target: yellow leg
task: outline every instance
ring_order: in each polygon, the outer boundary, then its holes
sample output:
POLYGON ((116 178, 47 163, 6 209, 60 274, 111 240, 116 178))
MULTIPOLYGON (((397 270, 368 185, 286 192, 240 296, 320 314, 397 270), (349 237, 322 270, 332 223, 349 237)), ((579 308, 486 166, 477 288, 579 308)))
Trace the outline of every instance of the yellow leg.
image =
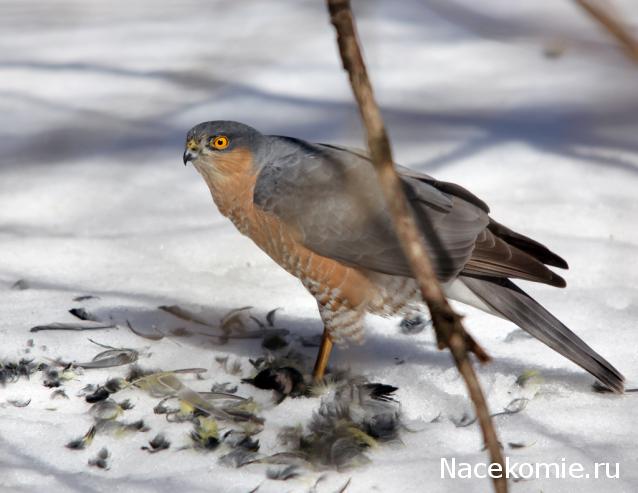
POLYGON ((318 354, 314 368, 313 373, 313 377, 316 382, 323 379, 330 355, 332 349, 333 343, 327 330, 324 328, 321 345, 318 354))

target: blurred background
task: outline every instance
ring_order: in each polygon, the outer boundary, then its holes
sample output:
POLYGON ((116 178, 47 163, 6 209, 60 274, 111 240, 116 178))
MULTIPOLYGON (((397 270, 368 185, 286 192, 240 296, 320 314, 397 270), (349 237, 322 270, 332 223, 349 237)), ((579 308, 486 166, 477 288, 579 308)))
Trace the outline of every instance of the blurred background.
MULTIPOLYGON (((181 166, 182 145, 188 128, 202 121, 228 118, 252 125, 265 133, 284 134, 315 141, 363 146, 361 128, 345 73, 341 70, 332 29, 322 1, 55 1, 3 0, 0 21, 0 283, 30 276, 40 283, 113 289, 111 276, 132 277, 130 288, 151 293, 173 294, 174 286, 165 282, 167 268, 180 278, 185 271, 209 272, 219 266, 224 249, 214 225, 234 235, 211 204, 206 188, 194 171, 181 166), (132 268, 158 277, 151 285, 130 274, 132 268), (151 261, 159 255, 170 267, 151 261)), ((572 247, 559 232, 575 227, 584 238, 638 240, 625 226, 636 218, 635 190, 638 171, 638 66, 627 59, 615 41, 573 1, 463 1, 414 0, 395 2, 367 0, 354 2, 365 53, 398 161, 468 187, 491 205, 496 218, 552 242, 559 254, 572 247)), ((630 27, 638 21, 636 3, 618 0, 608 7, 630 27)), ((618 255, 599 242, 591 246, 600 261, 618 255)))

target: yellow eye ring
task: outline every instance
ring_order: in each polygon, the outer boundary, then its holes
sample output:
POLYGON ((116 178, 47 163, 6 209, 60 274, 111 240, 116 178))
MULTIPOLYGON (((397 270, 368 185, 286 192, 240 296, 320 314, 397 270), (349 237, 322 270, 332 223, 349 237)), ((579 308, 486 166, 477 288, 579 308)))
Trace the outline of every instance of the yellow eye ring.
POLYGON ((226 149, 229 145, 229 140, 226 136, 220 135, 219 136, 213 137, 210 142, 211 147, 215 149, 220 150, 226 149))

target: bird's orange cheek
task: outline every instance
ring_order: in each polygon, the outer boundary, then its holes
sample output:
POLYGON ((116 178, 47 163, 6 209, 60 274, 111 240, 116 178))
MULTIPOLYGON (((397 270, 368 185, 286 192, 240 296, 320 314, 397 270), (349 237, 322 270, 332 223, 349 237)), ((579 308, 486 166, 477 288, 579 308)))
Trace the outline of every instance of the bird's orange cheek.
POLYGON ((243 149, 237 149, 227 152, 221 152, 216 155, 209 158, 209 163, 214 167, 216 172, 222 175, 229 176, 243 176, 252 175, 252 163, 253 159, 252 154, 250 151, 243 149))

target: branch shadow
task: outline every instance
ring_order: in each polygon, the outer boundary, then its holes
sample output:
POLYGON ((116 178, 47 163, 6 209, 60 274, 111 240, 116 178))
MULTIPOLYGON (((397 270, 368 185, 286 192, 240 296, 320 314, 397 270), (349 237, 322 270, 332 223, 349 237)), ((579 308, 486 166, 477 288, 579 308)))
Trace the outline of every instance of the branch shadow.
MULTIPOLYGON (((159 335, 178 344, 226 352, 236 357, 254 359, 263 355, 264 350, 261 346, 262 337, 231 339, 226 343, 220 344, 217 336, 220 332, 221 321, 231 312, 241 307, 221 304, 203 306, 191 304, 186 297, 166 297, 115 290, 94 290, 79 286, 71 286, 42 282, 32 282, 29 289, 43 289, 69 293, 69 297, 89 294, 102 299, 115 298, 119 300, 117 304, 99 303, 92 309, 89 305, 86 309, 101 321, 111 321, 117 324, 120 330, 127 330, 127 321, 134 327, 136 336, 152 345, 152 340, 139 334, 154 337, 159 335), (207 325, 181 319, 158 307, 176 305, 196 315, 200 319, 206 321, 207 325)), ((401 333, 397 322, 395 332, 368 331, 364 343, 342 349, 335 348, 331 360, 332 369, 357 367, 360 372, 379 371, 397 364, 398 358, 422 366, 425 373, 433 370, 445 371, 455 366, 451 357, 447 351, 438 350, 432 334, 406 335, 401 333)), ((477 371, 484 376, 517 376, 527 371, 537 371, 548 384, 569 388, 574 391, 590 394, 594 380, 589 374, 574 365, 570 368, 547 367, 541 362, 522 361, 516 357, 500 357, 494 358, 489 365, 477 365, 477 371)), ((323 328, 319 316, 311 317, 292 315, 282 311, 277 311, 275 328, 288 330, 297 347, 313 364, 317 347, 300 347, 299 339, 321 336, 323 328)), ((527 344, 543 344, 532 337, 524 340, 511 343, 512 352, 524 354, 523 346, 527 344)), ((247 314, 254 316, 265 324, 267 310, 253 307, 247 314)), ((368 327, 374 324, 378 317, 371 317, 365 321, 368 327)), ((248 320, 247 330, 256 330, 258 326, 248 320)), ((78 306, 77 302, 69 303, 69 308, 78 306)))
MULTIPOLYGON (((274 93, 240 82, 228 82, 200 72, 193 72, 186 75, 168 71, 142 71, 85 63, 62 64, 23 62, 13 64, 45 71, 78 70, 115 74, 120 77, 162 79, 188 89, 202 84, 211 89, 211 95, 185 104, 160 103, 152 116, 129 119, 114 116, 107 112, 80 110, 32 96, 12 93, 11 96, 36 107, 48 105, 66 115, 65 121, 54 128, 22 135, 0 134, 2 167, 17 165, 49 165, 55 162, 81 162, 88 157, 109 156, 115 159, 133 153, 140 157, 136 164, 145 164, 144 155, 149 151, 180 155, 186 128, 181 128, 179 122, 193 117, 193 125, 198 118, 218 119, 223 118, 242 120, 268 133, 287 134, 316 141, 343 142, 345 137, 359 139, 361 135, 356 106, 348 101, 305 97, 274 93), (289 119, 281 118, 284 114, 308 116, 289 119), (256 116, 252 111, 256 104, 263 109, 256 116)), ((497 146, 513 142, 523 143, 541 152, 580 159, 583 163, 611 167, 633 174, 638 173, 638 143, 634 138, 607 135, 609 128, 638 126, 638 103, 629 103, 620 107, 601 106, 592 108, 564 105, 559 109, 552 105, 530 106, 521 105, 510 111, 428 111, 387 105, 383 113, 397 146, 417 143, 423 146, 443 140, 459 143, 454 149, 417 164, 427 171, 434 171, 497 146), (597 150, 618 151, 636 156, 636 158, 604 155, 597 150)), ((423 97, 417 92, 413 97, 423 97)))

